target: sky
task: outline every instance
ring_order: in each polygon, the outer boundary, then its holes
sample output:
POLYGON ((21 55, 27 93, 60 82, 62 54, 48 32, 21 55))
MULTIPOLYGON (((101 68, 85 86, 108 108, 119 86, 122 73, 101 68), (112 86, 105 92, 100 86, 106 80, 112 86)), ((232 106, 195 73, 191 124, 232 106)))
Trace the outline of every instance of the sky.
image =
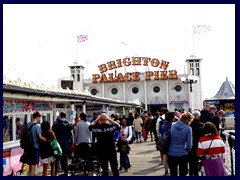
MULTIPOLYGON (((85 66, 85 78, 91 78, 93 74, 99 74, 98 66, 120 58, 136 56, 156 58, 170 62, 168 70, 177 70, 178 74, 184 74, 185 61, 194 52, 196 56, 203 59, 201 64, 202 72, 202 83, 203 99, 212 98, 218 91, 226 77, 235 85, 235 4, 156 4, 152 5, 148 4, 123 4, 119 5, 83 4, 43 4, 39 5, 35 4, 3 4, 3 73, 7 78, 14 79, 20 78, 23 81, 38 84, 43 84, 48 87, 54 86, 57 87, 57 80, 60 78, 70 78, 70 72, 69 67, 75 60, 80 64, 85 66), (210 30, 204 33, 194 34, 194 42, 192 27, 197 25, 205 25, 210 26, 210 30), (88 35, 88 41, 77 43, 77 35, 88 35)), ((127 69, 127 71, 132 71, 132 69, 127 69)))

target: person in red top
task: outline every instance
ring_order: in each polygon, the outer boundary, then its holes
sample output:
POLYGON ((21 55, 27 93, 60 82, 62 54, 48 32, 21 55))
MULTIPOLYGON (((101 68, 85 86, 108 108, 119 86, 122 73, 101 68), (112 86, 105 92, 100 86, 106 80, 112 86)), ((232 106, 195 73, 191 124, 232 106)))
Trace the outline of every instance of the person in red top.
POLYGON ((204 168, 204 174, 206 173, 207 176, 215 176, 222 175, 220 176, 226 175, 226 170, 224 165, 222 162, 223 166, 220 166, 220 163, 219 163, 215 165, 208 166, 206 163, 208 162, 204 160, 212 159, 213 158, 223 160, 221 161, 225 163, 225 154, 226 150, 225 145, 222 139, 219 135, 219 133, 215 125, 211 122, 208 122, 204 124, 203 131, 203 135, 199 140, 198 146, 197 153, 198 156, 203 158, 203 161, 202 161, 204 168))

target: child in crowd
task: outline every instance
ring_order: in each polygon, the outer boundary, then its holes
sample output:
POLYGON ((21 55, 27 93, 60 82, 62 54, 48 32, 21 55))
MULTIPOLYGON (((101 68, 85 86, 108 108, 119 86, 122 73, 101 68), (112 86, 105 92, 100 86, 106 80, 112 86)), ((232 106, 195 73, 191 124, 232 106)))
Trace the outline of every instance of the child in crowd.
POLYGON ((118 150, 117 148, 117 152, 120 152, 120 166, 119 171, 123 170, 121 169, 123 168, 127 171, 129 167, 129 159, 128 155, 130 150, 130 147, 129 147, 126 134, 123 134, 117 144, 118 150))

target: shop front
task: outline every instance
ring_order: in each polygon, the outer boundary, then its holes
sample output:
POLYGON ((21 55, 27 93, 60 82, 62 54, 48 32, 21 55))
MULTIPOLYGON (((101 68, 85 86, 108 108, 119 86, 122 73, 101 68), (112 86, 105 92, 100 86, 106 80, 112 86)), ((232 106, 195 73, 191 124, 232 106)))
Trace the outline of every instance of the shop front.
POLYGON ((32 120, 32 115, 35 111, 39 111, 42 115, 41 121, 49 121, 51 125, 53 123, 53 119, 52 102, 42 101, 27 100, 11 99, 4 99, 3 102, 3 176, 7 176, 13 174, 14 174, 22 168, 22 163, 19 162, 20 158, 23 153, 23 149, 20 147, 21 131, 24 126, 32 120))

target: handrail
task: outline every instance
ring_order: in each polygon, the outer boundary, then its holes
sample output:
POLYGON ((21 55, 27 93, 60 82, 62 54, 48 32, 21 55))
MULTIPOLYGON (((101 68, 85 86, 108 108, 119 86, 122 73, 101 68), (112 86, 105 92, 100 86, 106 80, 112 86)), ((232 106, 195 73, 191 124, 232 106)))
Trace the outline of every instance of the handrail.
POLYGON ((227 136, 228 143, 230 148, 230 152, 231 166, 231 176, 234 176, 234 165, 233 161, 234 163, 233 154, 233 148, 235 151, 235 133, 233 132, 225 132, 224 129, 221 129, 221 134, 225 136, 226 138, 227 136))

